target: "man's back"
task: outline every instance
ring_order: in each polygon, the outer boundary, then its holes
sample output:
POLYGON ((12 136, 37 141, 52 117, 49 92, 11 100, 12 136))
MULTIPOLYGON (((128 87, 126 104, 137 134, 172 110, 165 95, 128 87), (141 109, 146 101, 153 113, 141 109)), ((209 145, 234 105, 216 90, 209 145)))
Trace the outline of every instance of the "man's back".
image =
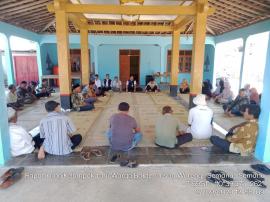
POLYGON ((110 119, 110 125, 112 133, 112 136, 111 140, 112 144, 112 148, 115 150, 127 150, 132 146, 132 142, 134 135, 134 129, 137 128, 137 124, 135 119, 132 117, 126 114, 120 113, 116 114, 114 114, 110 119))
POLYGON ((69 134, 73 133, 76 130, 72 122, 68 117, 57 112, 51 112, 46 116, 48 117, 43 118, 40 123, 40 136, 41 138, 45 138, 43 145, 46 152, 51 154, 58 155, 63 155, 68 154, 72 152, 71 145, 72 147, 72 143, 70 139, 69 134))
POLYGON ((209 107, 205 106, 197 106, 193 108, 192 108, 189 113, 188 123, 191 125, 190 131, 192 135, 195 139, 205 139, 209 138, 212 134, 212 126, 213 112, 209 107))
POLYGON ((155 140, 158 145, 167 147, 172 148, 174 148, 176 143, 177 143, 176 136, 177 132, 179 129, 179 124, 177 119, 175 118, 170 114, 165 114, 157 119, 156 126, 156 133, 155 131, 156 136, 156 140, 155 140))

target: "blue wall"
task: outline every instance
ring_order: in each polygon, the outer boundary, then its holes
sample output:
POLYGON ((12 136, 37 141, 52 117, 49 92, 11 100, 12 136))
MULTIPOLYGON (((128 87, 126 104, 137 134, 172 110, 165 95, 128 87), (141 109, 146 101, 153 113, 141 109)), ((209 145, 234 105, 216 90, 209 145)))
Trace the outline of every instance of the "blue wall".
MULTIPOLYGON (((167 61, 167 50, 171 48, 171 37, 145 36, 103 36, 89 35, 89 41, 91 45, 91 65, 93 69, 95 68, 96 73, 100 74, 100 78, 104 78, 106 73, 110 73, 111 77, 118 75, 119 77, 119 49, 138 49, 141 51, 140 66, 140 82, 143 86, 145 83, 145 76, 157 72, 162 72, 166 71, 167 61)), ((46 56, 47 52, 56 56, 51 58, 53 63, 57 64, 56 36, 54 35, 44 35, 40 41, 42 49, 42 60, 43 68, 46 67, 46 56)), ((204 74, 204 79, 208 78, 208 79, 212 80, 214 55, 214 46, 215 42, 213 37, 206 37, 205 55, 208 55, 210 62, 210 71, 204 74)), ((192 37, 181 37, 180 42, 181 43, 180 47, 184 50, 192 49, 192 37)), ((79 35, 72 34, 69 38, 71 44, 70 48, 79 48, 80 39, 79 35)), ((190 73, 179 74, 179 84, 184 77, 190 80, 190 73)), ((44 71, 42 72, 46 73, 48 72, 44 71)))

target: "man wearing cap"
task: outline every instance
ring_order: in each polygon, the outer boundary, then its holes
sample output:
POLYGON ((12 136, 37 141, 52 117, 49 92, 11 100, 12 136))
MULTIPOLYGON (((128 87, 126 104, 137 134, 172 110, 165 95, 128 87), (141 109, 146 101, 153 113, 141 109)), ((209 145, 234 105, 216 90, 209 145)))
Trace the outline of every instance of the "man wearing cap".
POLYGON ((49 101, 45 104, 45 108, 48 113, 46 117, 41 120, 40 125, 40 137, 45 139, 41 147, 38 154, 38 158, 41 159, 45 158, 45 152, 54 155, 65 155, 71 153, 80 143, 83 137, 79 134, 71 136, 76 130, 76 129, 70 118, 61 113, 61 109, 60 104, 54 101, 49 101))
POLYGON ((90 99, 86 99, 84 100, 82 96, 78 93, 81 93, 81 86, 79 84, 75 84, 73 87, 73 92, 71 98, 71 100, 73 108, 77 111, 89 111, 93 109, 94 107, 94 103, 93 105, 94 100, 90 99))
POLYGON ((193 100, 193 102, 196 106, 191 109, 190 108, 188 119, 189 128, 187 129, 187 133, 191 133, 194 139, 209 139, 212 134, 212 127, 213 113, 212 109, 211 109, 207 106, 206 99, 205 95, 201 94, 198 94, 193 100))
POLYGON ((32 137, 24 128, 18 125, 17 124, 17 113, 13 108, 9 107, 8 108, 8 115, 9 129, 10 137, 11 155, 13 156, 17 156, 25 154, 32 153, 33 152, 35 148, 39 148, 43 142, 43 138, 42 140, 39 135, 38 135, 33 138, 32 137))

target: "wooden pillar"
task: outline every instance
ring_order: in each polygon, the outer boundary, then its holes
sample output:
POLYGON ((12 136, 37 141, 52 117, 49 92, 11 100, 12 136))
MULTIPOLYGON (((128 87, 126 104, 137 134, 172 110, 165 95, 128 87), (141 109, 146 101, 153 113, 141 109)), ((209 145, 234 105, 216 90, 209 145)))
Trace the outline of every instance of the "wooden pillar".
POLYGON ((202 87, 203 77, 204 55, 205 47, 206 29, 207 17, 207 13, 204 9, 207 2, 207 0, 197 0, 197 13, 194 18, 194 27, 193 40, 192 59, 191 80, 191 86, 190 99, 189 106, 190 108, 194 106, 193 101, 193 99, 196 95, 201 93, 202 87))
POLYGON ((179 46, 180 36, 180 32, 178 29, 177 31, 173 31, 172 42, 171 62, 171 74, 170 91, 170 96, 174 96, 173 97, 177 96, 178 84, 178 75, 179 69, 178 71, 179 59, 179 50, 180 44, 179 46))
POLYGON ((81 28, 80 30, 80 34, 81 52, 81 66, 82 80, 82 84, 85 85, 89 83, 90 74, 89 61, 89 56, 88 39, 88 29, 86 28, 81 28))
POLYGON ((62 108, 66 109, 70 109, 71 107, 71 76, 70 57, 69 42, 68 21, 68 17, 66 12, 60 8, 56 10, 55 14, 56 20, 56 29, 57 45, 58 59, 59 73, 60 95, 60 99, 62 108))

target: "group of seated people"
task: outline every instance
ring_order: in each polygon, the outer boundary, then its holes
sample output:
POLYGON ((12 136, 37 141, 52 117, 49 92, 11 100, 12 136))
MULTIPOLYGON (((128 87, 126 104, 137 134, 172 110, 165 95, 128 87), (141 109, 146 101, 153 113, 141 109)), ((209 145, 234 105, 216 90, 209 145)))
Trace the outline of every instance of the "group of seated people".
MULTIPOLYGON (((235 99, 233 99, 234 97, 233 93, 231 89, 231 86, 228 80, 224 78, 219 78, 217 81, 216 86, 217 86, 214 92, 212 92, 212 85, 210 81, 211 80, 206 80, 203 82, 202 89, 202 94, 206 95, 206 99, 208 100, 212 98, 216 104, 221 104, 224 110, 225 114, 231 117, 234 116, 243 116, 243 112, 241 109, 244 105, 249 104, 261 105, 260 104, 260 96, 257 91, 256 88, 250 88, 250 84, 246 84, 245 87, 239 90, 239 93, 235 99)), ((184 78, 180 85, 180 93, 185 94, 190 92, 188 81, 184 78)))
POLYGON ((6 96, 6 100, 8 108, 9 107, 11 107, 16 110, 21 110, 25 103, 26 104, 31 104, 36 100, 42 97, 48 97, 51 95, 51 91, 49 87, 48 88, 47 80, 43 80, 40 88, 36 87, 38 86, 37 82, 33 81, 32 81, 27 84, 27 82, 23 80, 17 88, 14 84, 10 84, 8 87, 9 91, 6 96))
MULTIPOLYGON (((205 95, 201 94, 194 98, 193 102, 196 106, 189 111, 188 120, 188 128, 181 124, 179 120, 173 116, 173 109, 169 106, 164 106, 162 110, 162 114, 157 118, 155 128, 155 144, 160 147, 170 149, 176 148, 195 139, 210 139, 213 145, 217 146, 224 151, 244 155, 242 156, 250 155, 253 151, 255 147, 258 130, 258 124, 257 120, 260 113, 260 106, 252 104, 247 104, 242 108, 245 120, 245 122, 234 127, 229 131, 225 138, 221 138, 212 134, 213 111, 207 105, 205 95)), ((34 152, 35 148, 39 149, 38 154, 38 159, 44 159, 46 154, 59 155, 65 155, 71 153, 80 143, 83 137, 79 134, 75 134, 76 129, 70 118, 61 112, 60 104, 54 101, 49 101, 45 104, 45 108, 48 113, 40 122, 40 134, 33 138, 26 130, 16 124, 17 120, 17 112, 12 108, 8 106, 8 116, 11 145, 11 154, 15 156, 34 152)), ((134 117, 129 115, 130 105, 125 102, 121 102, 118 106, 118 113, 112 115, 109 121, 109 127, 106 135, 109 141, 112 151, 130 151, 142 140, 143 135, 134 117)))

